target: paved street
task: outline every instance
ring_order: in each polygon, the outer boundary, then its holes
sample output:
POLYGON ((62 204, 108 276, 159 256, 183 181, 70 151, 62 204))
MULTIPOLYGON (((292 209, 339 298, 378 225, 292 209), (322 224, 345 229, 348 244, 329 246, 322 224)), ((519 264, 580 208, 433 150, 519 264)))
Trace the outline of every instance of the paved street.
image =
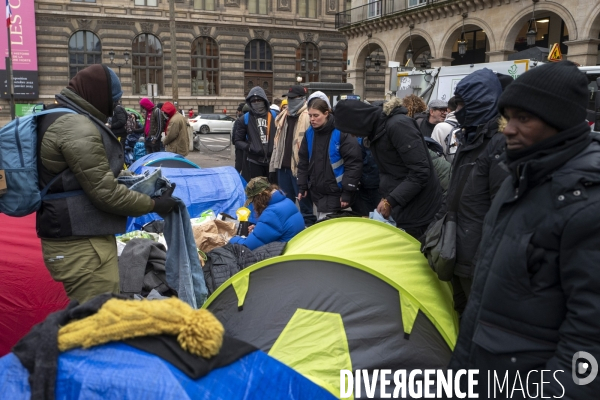
POLYGON ((223 149, 230 144, 230 136, 228 133, 220 134, 211 133, 206 135, 200 135, 200 150, 195 150, 189 154, 186 158, 204 168, 207 168, 223 166, 234 166, 234 154, 233 145, 226 149, 223 149))

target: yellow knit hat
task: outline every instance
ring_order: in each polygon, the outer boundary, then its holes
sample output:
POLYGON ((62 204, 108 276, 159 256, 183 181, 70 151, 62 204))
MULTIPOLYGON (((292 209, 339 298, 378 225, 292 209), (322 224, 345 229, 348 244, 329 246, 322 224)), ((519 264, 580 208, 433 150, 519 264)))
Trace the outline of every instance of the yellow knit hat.
POLYGON ((219 353, 223 339, 224 329, 221 323, 207 310, 194 310, 186 303, 176 298, 171 298, 163 300, 127 300, 114 298, 107 301, 95 314, 83 319, 71 322, 60 329, 58 333, 58 347, 61 352, 77 347, 87 348, 113 341, 117 341, 135 337, 165 334, 170 335, 176 335, 179 343, 183 349, 193 354, 208 358, 219 353))

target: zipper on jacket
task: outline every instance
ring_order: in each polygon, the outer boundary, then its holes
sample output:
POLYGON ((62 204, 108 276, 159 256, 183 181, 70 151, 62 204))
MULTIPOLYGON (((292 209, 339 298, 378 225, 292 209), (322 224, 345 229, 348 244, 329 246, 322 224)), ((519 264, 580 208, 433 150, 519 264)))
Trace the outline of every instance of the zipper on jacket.
POLYGON ((19 118, 16 118, 15 135, 15 139, 17 146, 20 161, 21 165, 21 169, 25 167, 24 162, 24 160, 22 152, 22 147, 18 132, 19 128, 19 118))

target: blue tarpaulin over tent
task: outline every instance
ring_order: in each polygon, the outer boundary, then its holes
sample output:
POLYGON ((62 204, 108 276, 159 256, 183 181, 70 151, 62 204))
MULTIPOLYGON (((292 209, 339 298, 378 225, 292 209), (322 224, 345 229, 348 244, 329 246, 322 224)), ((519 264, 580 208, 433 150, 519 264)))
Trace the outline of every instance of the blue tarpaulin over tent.
MULTIPOLYGON (((143 166, 154 166, 156 167, 163 162, 166 162, 168 164, 168 161, 178 161, 174 164, 181 164, 174 167, 200 168, 198 165, 186 159, 185 157, 175 153, 167 152, 155 152, 147 155, 134 162, 129 168, 129 170, 139 175, 143 170, 143 166)), ((166 167, 171 165, 165 165, 166 167)))
MULTIPOLYGON (((170 400, 205 399, 217 400, 254 399, 303 399, 328 400, 335 399, 331 394, 298 373, 261 351, 252 352, 229 365, 212 371, 204 377, 193 380, 171 364, 156 356, 121 343, 112 343, 84 350, 74 349, 63 353, 59 356, 55 395, 56 400, 78 399, 95 400, 133 400, 144 399, 170 400)), ((30 400, 29 374, 14 354, 11 353, 0 359, 0 392, 3 398, 14 400, 30 400)))
MULTIPOLYGON (((199 217, 202 212, 211 209, 217 214, 223 212, 235 217, 235 211, 245 203, 245 183, 237 171, 232 167, 219 167, 206 169, 186 168, 161 168, 162 176, 177 184, 173 196, 183 199, 191 218, 199 217)), ((152 213, 138 217, 128 219, 127 232, 140 229, 144 225, 154 220, 162 219, 156 214, 152 213)), ((146 170, 152 170, 156 168, 143 166, 133 172, 142 173, 146 170)), ((145 157, 151 156, 158 153, 153 153, 145 157)))

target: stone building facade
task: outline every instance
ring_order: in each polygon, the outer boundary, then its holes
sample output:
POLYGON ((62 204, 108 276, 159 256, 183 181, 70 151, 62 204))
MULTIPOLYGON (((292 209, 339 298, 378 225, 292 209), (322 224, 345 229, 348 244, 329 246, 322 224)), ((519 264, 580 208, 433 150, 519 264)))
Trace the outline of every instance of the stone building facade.
POLYGON ((365 59, 371 54, 371 63, 378 55, 385 62, 386 72, 384 89, 367 97, 382 97, 389 94, 390 71, 386 60, 396 61, 403 65, 407 62, 407 50, 411 48, 415 67, 432 67, 508 60, 509 55, 527 48, 526 32, 535 30, 535 46, 547 48, 559 42, 564 58, 587 66, 600 64, 600 2, 585 0, 366 0, 351 0, 345 10, 341 10, 336 17, 336 28, 348 38, 348 61, 347 80, 354 85, 356 94, 370 93, 369 76, 373 68, 365 68, 365 59), (464 30, 469 49, 462 58, 458 53, 457 44, 464 30))
MULTIPOLYGON (((92 63, 111 64, 109 53, 114 53, 113 69, 120 75, 124 92, 123 105, 137 108, 140 97, 152 97, 151 83, 157 83, 158 95, 154 102, 172 100, 171 50, 177 48, 178 102, 186 111, 192 107, 198 112, 220 112, 224 109, 232 115, 252 84, 263 86, 270 98, 280 97, 301 75, 302 81, 345 82, 347 43, 345 36, 335 30, 335 14, 340 11, 336 0, 175 0, 176 46, 171 42, 169 0, 57 0, 35 0, 40 99, 16 101, 23 103, 51 102, 55 93, 59 92, 78 70, 92 63), (126 52, 129 59, 125 64, 126 52)), ((8 101, 1 100, 0 120, 8 120, 8 101)))

